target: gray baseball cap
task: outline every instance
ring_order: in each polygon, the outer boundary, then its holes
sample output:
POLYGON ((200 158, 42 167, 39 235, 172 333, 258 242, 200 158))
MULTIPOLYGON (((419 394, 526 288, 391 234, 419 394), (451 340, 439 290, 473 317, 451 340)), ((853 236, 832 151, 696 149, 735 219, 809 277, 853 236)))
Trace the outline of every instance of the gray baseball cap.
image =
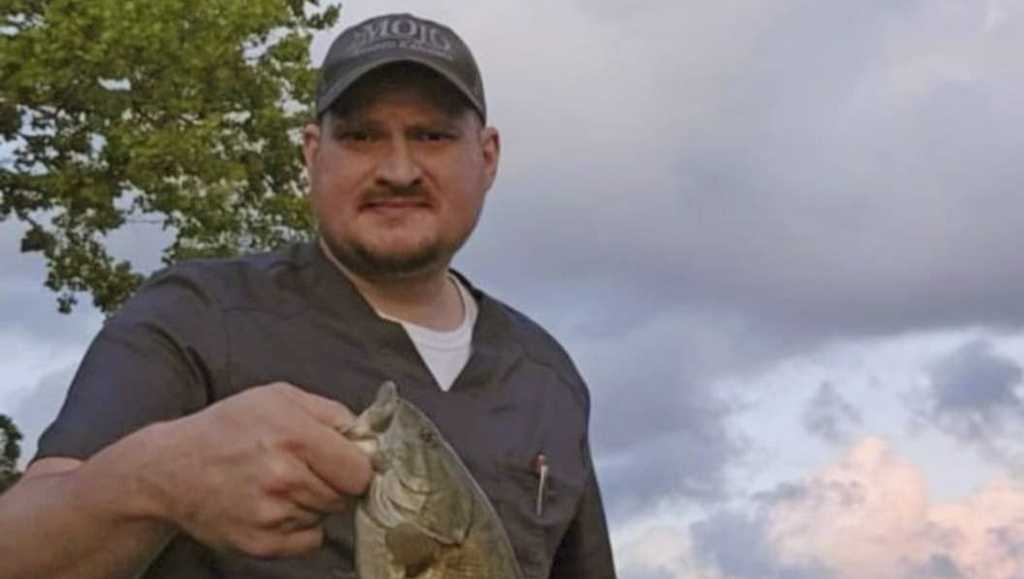
POLYGON ((485 121, 486 109, 481 77, 474 58, 465 42, 450 28, 444 25, 408 14, 389 14, 375 17, 345 29, 333 42, 322 65, 316 95, 317 116, 321 115, 357 80, 365 74, 383 65, 399 62, 414 62, 429 68, 444 77, 464 94, 485 121))

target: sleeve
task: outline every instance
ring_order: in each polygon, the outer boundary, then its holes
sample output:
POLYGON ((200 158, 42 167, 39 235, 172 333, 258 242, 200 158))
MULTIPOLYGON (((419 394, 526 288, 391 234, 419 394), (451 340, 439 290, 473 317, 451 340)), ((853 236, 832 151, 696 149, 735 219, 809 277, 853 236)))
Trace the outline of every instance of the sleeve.
POLYGON ((600 492, 590 454, 588 445, 585 450, 585 458, 588 470, 587 482, 575 516, 561 542, 555 554, 550 575, 551 579, 615 579, 616 575, 608 531, 600 492))
POLYGON ((41 436, 34 461, 46 457, 66 457, 84 460, 115 441, 151 423, 178 418, 198 410, 209 403, 211 386, 226 366, 226 338, 222 311, 197 268, 178 266, 153 277, 105 324, 88 349, 76 373, 63 406, 55 420, 41 436))

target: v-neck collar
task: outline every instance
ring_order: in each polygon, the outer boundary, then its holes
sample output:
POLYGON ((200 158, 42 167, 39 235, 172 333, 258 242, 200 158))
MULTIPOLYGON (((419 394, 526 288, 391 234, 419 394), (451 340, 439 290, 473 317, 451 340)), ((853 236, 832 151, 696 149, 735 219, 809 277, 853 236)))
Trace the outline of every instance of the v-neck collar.
MULTIPOLYGON (((427 367, 401 324, 381 318, 353 284, 323 252, 318 243, 310 241, 303 249, 304 257, 308 260, 313 274, 312 289, 318 307, 337 317, 341 328, 365 346, 367 356, 403 389, 409 387, 429 388, 444 393, 427 367)), ((504 306, 471 284, 465 276, 458 271, 450 270, 465 286, 478 304, 478 316, 473 330, 471 355, 466 365, 457 377, 448 393, 452 394, 465 393, 470 394, 493 385, 512 367, 524 353, 522 346, 513 336, 511 320, 504 306)))

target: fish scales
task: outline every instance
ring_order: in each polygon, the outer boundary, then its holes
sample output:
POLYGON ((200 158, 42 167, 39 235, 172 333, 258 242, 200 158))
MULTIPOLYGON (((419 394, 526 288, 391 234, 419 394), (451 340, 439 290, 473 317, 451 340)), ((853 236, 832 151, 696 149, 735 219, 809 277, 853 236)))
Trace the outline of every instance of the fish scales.
POLYGON ((375 402, 356 418, 344 434, 370 456, 374 471, 368 491, 357 504, 355 522, 357 571, 361 579, 523 579, 513 548, 498 515, 485 494, 453 449, 430 419, 414 405, 398 396, 397 389, 392 382, 385 382, 379 389, 375 402))

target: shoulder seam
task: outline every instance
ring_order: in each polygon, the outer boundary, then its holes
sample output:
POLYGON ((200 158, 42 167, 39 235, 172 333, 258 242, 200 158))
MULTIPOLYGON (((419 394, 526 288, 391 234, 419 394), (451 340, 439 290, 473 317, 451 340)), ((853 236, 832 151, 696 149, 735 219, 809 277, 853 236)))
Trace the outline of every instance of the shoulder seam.
POLYGON ((525 357, 535 364, 551 371, 565 387, 569 389, 571 394, 585 413, 589 416, 589 395, 586 383, 575 367, 574 363, 562 345, 541 326, 527 316, 498 300, 493 300, 511 320, 513 326, 512 331, 513 338, 520 346, 525 357), (535 335, 548 342, 550 347, 557 352, 558 357, 564 358, 564 365, 560 365, 535 354, 533 349, 527 346, 525 332, 535 335))

